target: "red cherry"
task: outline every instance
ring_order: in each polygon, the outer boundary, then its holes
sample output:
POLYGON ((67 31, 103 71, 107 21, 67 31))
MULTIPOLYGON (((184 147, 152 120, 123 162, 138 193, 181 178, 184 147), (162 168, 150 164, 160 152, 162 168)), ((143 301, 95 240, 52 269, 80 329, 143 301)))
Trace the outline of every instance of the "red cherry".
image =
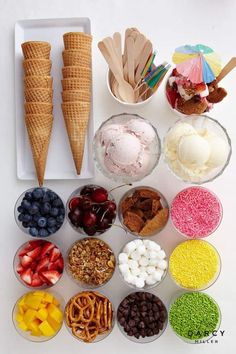
POLYGON ((89 211, 87 211, 84 213, 83 220, 83 226, 87 227, 90 228, 88 227, 93 227, 96 223, 97 222, 97 218, 96 214, 93 213, 89 211))
POLYGON ((78 207, 81 201, 81 198, 77 197, 72 198, 69 202, 69 209, 72 210, 73 210, 77 207, 78 207))
POLYGON ((99 221, 98 225, 98 229, 99 231, 103 231, 109 228, 110 226, 111 228, 111 220, 108 218, 104 217, 103 219, 99 221))
POLYGON ((92 192, 91 197, 92 201, 96 202, 97 203, 102 203, 106 201, 107 201, 108 195, 108 193, 104 188, 100 187, 98 188, 92 192))
POLYGON ((96 186, 91 185, 87 185, 83 187, 80 192, 80 195, 89 195, 89 197, 94 190, 94 187, 96 186))
POLYGON ((107 201, 104 205, 105 205, 105 207, 109 213, 114 213, 116 210, 116 206, 115 202, 111 201, 107 201))
POLYGON ((94 236, 96 232, 96 228, 94 227, 83 227, 83 229, 86 234, 90 236, 94 236))
POLYGON ((79 209, 78 208, 74 209, 75 210, 69 212, 68 216, 72 224, 77 227, 80 226, 81 226, 82 218, 83 216, 83 212, 79 209))
POLYGON ((92 203, 90 198, 85 196, 83 197, 82 198, 81 205, 81 209, 85 211, 90 210, 92 207, 92 203))

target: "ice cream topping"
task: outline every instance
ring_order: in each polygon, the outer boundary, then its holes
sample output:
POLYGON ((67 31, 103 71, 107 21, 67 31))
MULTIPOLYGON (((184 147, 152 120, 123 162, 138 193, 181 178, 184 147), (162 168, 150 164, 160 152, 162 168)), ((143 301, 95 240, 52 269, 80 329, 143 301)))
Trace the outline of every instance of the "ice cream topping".
POLYGON ((197 124, 187 123, 182 120, 176 123, 169 131, 166 136, 164 150, 166 159, 171 170, 178 176, 185 180, 195 182, 201 182, 212 177, 219 172, 219 169, 222 168, 227 161, 229 154, 229 146, 227 141, 221 136, 219 136, 217 130, 212 129, 201 124, 197 124))
POLYGON ((95 148, 95 155, 102 168, 103 172, 108 173, 110 178, 113 175, 126 179, 138 180, 150 173, 155 165, 159 156, 159 144, 156 133, 152 125, 141 117, 130 115, 124 115, 122 120, 109 121, 101 127, 95 137, 95 144, 99 145, 95 148), (100 151, 100 155, 97 151, 96 150, 100 151))

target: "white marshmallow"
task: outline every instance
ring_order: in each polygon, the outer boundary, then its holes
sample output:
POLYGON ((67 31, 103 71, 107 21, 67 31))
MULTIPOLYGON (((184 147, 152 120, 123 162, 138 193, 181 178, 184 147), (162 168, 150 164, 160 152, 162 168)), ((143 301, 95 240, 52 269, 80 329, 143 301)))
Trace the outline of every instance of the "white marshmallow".
POLYGON ((128 261, 128 265, 130 269, 133 269, 138 268, 138 262, 136 260, 130 259, 128 261))
POLYGON ((154 251, 150 251, 149 254, 149 258, 152 259, 157 259, 158 257, 158 253, 154 251))
POLYGON ((142 278, 143 280, 147 280, 146 279, 148 276, 147 272, 143 271, 141 273, 140 271, 139 278, 142 278))
POLYGON ((138 288, 143 288, 145 286, 145 282, 144 279, 140 278, 136 278, 135 282, 135 286, 138 288))
POLYGON ((164 250, 161 250, 157 252, 157 255, 159 259, 163 259, 166 258, 166 254, 165 254, 164 250))
POLYGON ((156 280, 152 277, 154 276, 150 275, 145 279, 147 280, 145 280, 147 285, 152 285, 156 283, 156 280))
POLYGON ((141 255, 138 251, 138 250, 135 251, 130 254, 131 259, 136 260, 134 261, 138 261, 141 257, 141 255))
POLYGON ((128 243, 125 247, 123 251, 124 252, 128 254, 128 255, 132 253, 136 248, 136 245, 134 241, 132 241, 128 243))
POLYGON ((141 272, 139 268, 132 268, 131 270, 131 274, 135 276, 136 276, 140 275, 141 272))
POLYGON ((143 242, 143 241, 139 239, 135 239, 134 241, 131 241, 135 243, 136 247, 136 248, 144 243, 143 242))
POLYGON ((161 250, 161 249, 160 245, 153 241, 150 241, 150 245, 151 243, 150 248, 150 249, 157 252, 161 250))
POLYGON ((152 266, 156 266, 160 260, 157 258, 155 259, 149 259, 149 265, 152 266))
POLYGON ((143 240, 143 244, 144 244, 146 248, 148 248, 151 241, 149 240, 143 240))
POLYGON ((164 260, 160 260, 158 263, 158 268, 163 269, 161 270, 165 270, 167 267, 167 261, 163 259, 164 260))
POLYGON ((156 270, 154 266, 148 266, 147 269, 147 273, 149 274, 153 274, 156 270))
POLYGON ((139 245, 137 249, 137 252, 141 255, 143 255, 145 253, 146 249, 146 247, 142 244, 143 245, 139 245))
POLYGON ((157 269, 152 275, 153 279, 157 280, 155 281, 159 281, 161 280, 164 273, 164 271, 160 269, 157 269))
POLYGON ((120 264, 119 267, 120 270, 123 275, 127 273, 128 271, 129 273, 129 267, 127 263, 125 264, 120 264))
POLYGON ((119 262, 120 264, 124 264, 128 262, 128 255, 125 253, 120 253, 118 257, 119 262))
POLYGON ((124 279, 127 283, 135 285, 136 277, 130 273, 126 275, 125 274, 124 279))
POLYGON ((146 266, 139 266, 140 271, 142 272, 146 272, 146 266))
POLYGON ((139 264, 142 266, 147 266, 148 264, 148 259, 146 257, 142 256, 139 261, 139 264))

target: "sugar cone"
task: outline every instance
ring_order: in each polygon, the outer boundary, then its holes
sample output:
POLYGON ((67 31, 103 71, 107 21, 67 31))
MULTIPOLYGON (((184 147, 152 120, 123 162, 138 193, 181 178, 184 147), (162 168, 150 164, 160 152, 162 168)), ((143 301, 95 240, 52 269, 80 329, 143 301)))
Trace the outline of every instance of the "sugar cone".
POLYGON ((79 101, 86 102, 90 102, 90 97, 91 95, 89 91, 77 90, 68 90, 62 92, 62 101, 65 102, 75 102, 79 101))
POLYGON ((91 79, 91 69, 86 67, 76 66, 65 66, 67 67, 63 67, 62 70, 63 78, 78 78, 91 79))
POLYGON ((78 102, 68 102, 66 103, 62 103, 62 109, 68 136, 76 169, 78 175, 80 175, 82 164, 84 149, 85 140, 90 110, 90 103, 78 102))
POLYGON ((77 78, 67 78, 61 80, 63 90, 78 90, 89 91, 90 93, 91 87, 91 80, 82 78, 81 79, 77 78))
POLYGON ((45 59, 49 59, 51 47, 50 43, 41 41, 27 41, 29 42, 22 43, 21 47, 22 47, 23 54, 25 59, 41 59, 39 58, 45 59))
POLYGON ((53 80, 51 76, 26 76, 24 79, 24 85, 25 89, 32 88, 52 88, 52 86, 53 80))
POLYGON ((63 38, 65 49, 74 49, 78 50, 83 49, 89 49, 91 48, 92 36, 88 34, 81 32, 68 32, 63 35, 63 38))
POLYGON ((44 102, 51 103, 52 101, 52 97, 53 93, 52 89, 42 88, 29 88, 31 89, 26 89, 24 93, 26 102, 44 102))
POLYGON ((51 103, 37 102, 26 102, 24 106, 25 106, 25 113, 28 114, 52 114, 53 109, 53 105, 51 103))
POLYGON ((64 50, 62 53, 63 58, 64 66, 74 66, 72 65, 78 66, 91 67, 91 51, 89 50, 64 50))
POLYGON ((25 121, 28 134, 31 146, 32 153, 39 185, 42 186, 44 181, 44 176, 45 170, 48 151, 49 144, 52 128, 53 120, 53 116, 49 114, 25 114, 25 121))
POLYGON ((25 76, 32 76, 36 75, 40 76, 49 76, 50 74, 52 62, 48 59, 27 59, 23 60, 23 66, 25 74, 25 76))

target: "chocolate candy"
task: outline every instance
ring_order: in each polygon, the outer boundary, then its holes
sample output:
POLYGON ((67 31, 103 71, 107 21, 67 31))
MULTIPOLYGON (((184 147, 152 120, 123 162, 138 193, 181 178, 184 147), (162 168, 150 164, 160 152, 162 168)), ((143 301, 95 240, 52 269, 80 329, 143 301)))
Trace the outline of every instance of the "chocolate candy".
POLYGON ((167 311, 165 306, 159 298, 153 294, 146 292, 134 292, 125 297, 120 304, 117 311, 117 318, 120 325, 128 336, 133 336, 138 339, 141 337, 149 337, 157 335, 164 329, 167 318, 167 311))

